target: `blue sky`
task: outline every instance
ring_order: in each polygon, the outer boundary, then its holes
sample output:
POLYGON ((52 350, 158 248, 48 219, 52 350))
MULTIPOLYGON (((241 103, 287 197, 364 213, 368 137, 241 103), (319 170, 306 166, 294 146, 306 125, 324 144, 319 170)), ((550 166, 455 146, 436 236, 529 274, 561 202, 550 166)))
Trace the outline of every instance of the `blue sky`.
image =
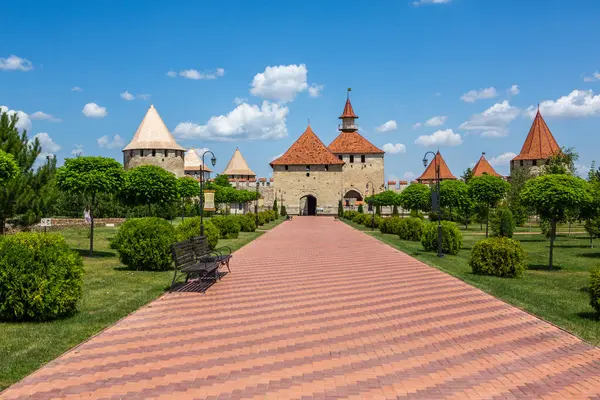
POLYGON ((309 118, 313 129, 327 145, 335 138, 348 87, 352 87, 352 100, 362 134, 376 145, 391 150, 386 156, 386 179, 409 179, 422 172, 422 154, 439 147, 454 174, 458 176, 485 151, 499 172, 507 173, 511 153, 518 153, 531 123, 531 108, 540 103, 543 115, 561 146, 573 146, 580 154, 581 172, 598 156, 600 112, 600 54, 597 50, 600 3, 596 0, 419 0, 369 1, 153 1, 51 2, 24 1, 4 3, 0 47, 0 106, 24 113, 23 123, 44 142, 44 152, 56 153, 60 161, 80 150, 83 154, 110 156, 122 161, 121 148, 131 139, 149 105, 153 103, 182 146, 211 149, 218 157, 217 171, 222 171, 237 145, 256 174, 269 176, 271 159, 284 152, 304 130, 309 118))

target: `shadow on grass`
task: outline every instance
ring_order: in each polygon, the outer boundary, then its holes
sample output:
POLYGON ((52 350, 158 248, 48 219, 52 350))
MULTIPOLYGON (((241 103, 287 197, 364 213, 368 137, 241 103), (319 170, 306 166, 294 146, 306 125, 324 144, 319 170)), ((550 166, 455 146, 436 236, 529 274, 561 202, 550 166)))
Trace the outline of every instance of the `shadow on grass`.
POLYGON ((540 271, 547 272, 558 272, 564 269, 560 266, 558 266, 554 265, 551 270, 547 264, 532 264, 527 266, 527 269, 530 270, 540 271))
POLYGON ((589 293, 589 288, 590 287, 586 286, 579 289, 580 292, 589 293))
POLYGON ((596 258, 600 259, 600 252, 596 252, 598 253, 582 253, 576 255, 579 257, 592 258, 596 258))
POLYGON ((587 311, 585 312, 581 312, 577 313, 577 316, 583 319, 594 321, 600 321, 600 315, 597 313, 591 311, 587 311))
MULTIPOLYGON (((94 251, 92 256, 90 257, 93 258, 103 258, 114 257, 117 255, 113 252, 103 251, 94 251)), ((80 256, 90 258, 89 251, 89 249, 74 249, 75 251, 79 253, 80 256)))

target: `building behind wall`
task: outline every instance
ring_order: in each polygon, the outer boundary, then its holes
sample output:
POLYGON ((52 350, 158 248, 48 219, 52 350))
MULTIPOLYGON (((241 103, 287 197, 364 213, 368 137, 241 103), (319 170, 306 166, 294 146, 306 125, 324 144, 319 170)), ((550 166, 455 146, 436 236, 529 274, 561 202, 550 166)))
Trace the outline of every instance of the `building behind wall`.
POLYGON ((184 163, 184 170, 185 176, 189 176, 199 180, 203 179, 205 181, 209 180, 212 169, 203 164, 201 158, 196 149, 192 147, 185 152, 184 163))
POLYGON ((144 165, 153 165, 161 167, 179 177, 184 176, 184 157, 185 149, 176 142, 159 115, 156 109, 151 105, 136 132, 131 142, 123 149, 124 166, 125 170, 144 165))

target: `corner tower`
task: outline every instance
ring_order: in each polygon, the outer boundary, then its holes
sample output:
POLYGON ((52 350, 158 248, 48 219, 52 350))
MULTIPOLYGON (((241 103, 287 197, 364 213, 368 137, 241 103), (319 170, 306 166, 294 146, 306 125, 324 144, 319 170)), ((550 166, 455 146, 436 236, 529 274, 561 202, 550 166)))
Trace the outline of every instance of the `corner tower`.
POLYGON ((169 131, 153 105, 151 105, 138 128, 131 142, 123 149, 124 167, 126 170, 143 165, 153 165, 161 167, 179 177, 184 176, 184 157, 185 149, 177 143, 169 131))

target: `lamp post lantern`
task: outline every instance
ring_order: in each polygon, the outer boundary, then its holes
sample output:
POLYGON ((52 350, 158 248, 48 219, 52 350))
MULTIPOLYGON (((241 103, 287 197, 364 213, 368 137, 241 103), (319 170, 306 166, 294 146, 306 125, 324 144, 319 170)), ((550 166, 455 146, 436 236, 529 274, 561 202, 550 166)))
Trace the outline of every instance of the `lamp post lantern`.
POLYGON ((204 157, 208 152, 212 155, 211 159, 211 163, 213 167, 215 166, 217 161, 216 157, 212 151, 207 150, 203 153, 201 158, 202 160, 200 179, 200 232, 200 236, 204 236, 203 213, 204 215, 204 177, 205 169, 204 157))
POLYGON ((373 182, 372 181, 368 181, 366 185, 366 190, 368 193, 369 183, 370 183, 373 190, 373 193, 372 198, 369 205, 371 209, 372 218, 371 225, 371 229, 373 232, 374 228, 374 224, 375 198, 374 199, 375 193, 375 187, 373 182))
POLYGON ((441 214, 441 209, 440 174, 440 166, 437 160, 437 155, 431 151, 429 151, 424 155, 423 162, 424 167, 427 167, 428 163, 427 157, 429 154, 433 154, 433 158, 436 180, 436 191, 432 195, 432 210, 437 211, 438 215, 438 257, 442 258, 444 256, 442 248, 442 237, 441 214), (434 206, 437 210, 433 210, 434 206))

